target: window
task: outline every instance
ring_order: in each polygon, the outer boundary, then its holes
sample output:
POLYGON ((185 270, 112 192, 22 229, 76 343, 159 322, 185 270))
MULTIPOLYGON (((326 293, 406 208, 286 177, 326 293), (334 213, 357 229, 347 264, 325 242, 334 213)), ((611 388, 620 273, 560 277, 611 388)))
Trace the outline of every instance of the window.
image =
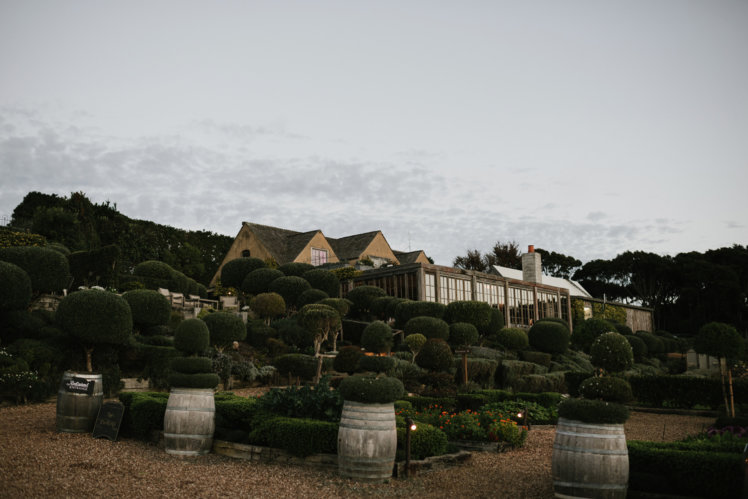
POLYGON ((435 275, 431 273, 425 273, 425 301, 436 302, 436 282, 435 275))
POLYGON ((246 249, 242 251, 241 255, 245 258, 250 257, 251 253, 249 249, 246 249))
POLYGON ((323 249, 311 248, 311 265, 318 266, 327 263, 328 251, 323 249))

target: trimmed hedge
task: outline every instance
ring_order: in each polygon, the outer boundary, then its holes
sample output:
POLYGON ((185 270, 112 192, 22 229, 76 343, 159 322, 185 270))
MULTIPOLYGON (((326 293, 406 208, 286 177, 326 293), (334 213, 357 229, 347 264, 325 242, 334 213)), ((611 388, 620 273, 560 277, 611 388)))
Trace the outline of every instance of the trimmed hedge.
POLYGON ((13 264, 23 269, 30 279, 33 293, 46 293, 59 292, 68 287, 71 277, 67 258, 59 252, 45 247, 31 246, 16 246, 18 247, 0 248, 0 261, 5 261, 13 264))
POLYGON ((416 317, 432 317, 436 319, 443 319, 446 312, 446 305, 436 302, 420 301, 402 300, 394 306, 394 317, 398 326, 403 327, 407 322, 416 317))
POLYGON ((648 354, 651 358, 659 355, 665 353, 665 345, 663 339, 656 336, 646 331, 636 331, 635 336, 641 339, 646 345, 648 354))
POLYGON ((253 270, 246 275, 241 284, 241 290, 245 293, 252 295, 256 295, 268 292, 270 284, 276 279, 285 276, 280 270, 264 267, 253 270))
POLYGON ((602 424, 623 424, 629 417, 629 411, 627 407, 621 404, 595 400, 572 398, 561 401, 558 407, 558 414, 560 418, 579 421, 593 424, 597 423, 602 424))
POLYGON ((345 319, 341 321, 343 330, 342 339, 353 344, 360 344, 363 332, 370 323, 368 322, 345 319))
POLYGON ((188 354, 199 354, 205 352, 208 348, 210 344, 210 335, 208 327, 206 323, 200 319, 186 319, 177 326, 174 337, 174 347, 179 350, 188 354))
POLYGON ((404 387, 402 382, 398 379, 391 377, 385 377, 377 378, 369 376, 359 375, 355 375, 350 377, 343 379, 339 385, 338 390, 344 400, 366 403, 377 403, 379 404, 390 403, 402 397, 404 393, 404 387))
POLYGON ((386 295, 386 292, 381 288, 376 286, 362 285, 354 288, 348 292, 347 297, 353 304, 352 307, 353 312, 360 315, 369 313, 371 305, 375 299, 386 295))
MULTIPOLYGON (((301 350, 313 346, 314 342, 314 333, 308 330, 298 323, 294 317, 275 320, 271 324, 272 328, 276 330, 278 334, 278 338, 287 345, 291 346, 295 346, 301 350)), ((254 345, 253 337, 254 333, 253 321, 248 321, 247 325, 249 342, 254 345)))
POLYGON ((120 431, 123 436, 130 436, 138 439, 149 440, 153 431, 163 431, 163 422, 169 394, 164 392, 120 392, 118 397, 125 407, 120 431))
POLYGON ((631 386, 625 379, 617 377, 605 376, 603 377, 592 377, 588 378, 581 383, 578 388, 579 393, 586 399, 598 399, 610 402, 626 403, 631 401, 633 397, 631 386))
MULTIPOLYGON (((495 373, 499 363, 495 360, 468 357, 467 362, 467 368, 468 380, 476 383, 485 388, 492 388, 494 384, 495 373)), ((462 383, 463 379, 463 366, 461 360, 456 362, 458 366, 455 377, 456 383, 462 383)))
POLYGON ((388 352, 391 348, 393 343, 392 330, 388 325, 381 321, 375 321, 368 325, 364 330, 361 336, 361 346, 369 352, 380 353, 388 352))
POLYGON ((168 377, 168 382, 170 386, 184 388, 209 389, 213 389, 219 384, 220 380, 219 376, 214 373, 191 373, 191 374, 176 372, 172 372, 168 377))
POLYGON ((609 372, 620 372, 629 369, 633 364, 634 357, 632 347, 626 338, 622 335, 616 332, 607 332, 597 337, 593 342, 590 348, 590 359, 592 364, 609 372))
MULTIPOLYGON (((136 277, 137 281, 142 283, 146 288, 154 290, 160 288, 168 288, 172 287, 173 280, 175 272, 173 268, 167 264, 163 262, 155 260, 147 260, 136 265, 132 273, 136 277)), ((173 289, 171 291, 178 291, 173 289)))
POLYGON ((436 338, 446 340, 449 338, 450 332, 450 326, 444 321, 435 317, 425 316, 418 316, 410 319, 405 324, 403 329, 406 336, 417 333, 424 335, 427 339, 436 338))
POLYGON ((530 346, 528 336, 525 330, 518 328, 508 328, 504 327, 496 334, 496 341, 507 349, 514 350, 523 350, 530 346))
POLYGON ((235 341, 241 341, 245 339, 247 334, 246 327, 242 320, 238 315, 228 312, 219 311, 208 315, 203 320, 208 328, 210 335, 210 345, 217 347, 228 347, 235 341))
POLYGON ((307 290, 311 289, 311 285, 306 280, 301 277, 295 276, 287 276, 278 278, 271 282, 268 287, 268 291, 276 293, 283 297, 287 307, 294 307, 302 293, 307 290))
POLYGON ((488 331, 492 318, 492 308, 487 302, 469 300, 467 301, 455 301, 448 304, 446 308, 445 319, 448 323, 464 322, 473 324, 480 333, 484 334, 488 331))
MULTIPOLYGON (((421 460, 428 457, 446 454, 448 450, 448 441, 446 433, 431 425, 418 422, 415 431, 411 431, 410 435, 411 459, 416 460, 421 460)), ((397 447, 396 460, 405 460, 406 428, 402 427, 397 427, 397 447)))
POLYGON ((557 354, 563 353, 568 349, 570 340, 570 334, 568 328, 556 322, 545 321, 535 323, 530 329, 528 333, 529 344, 536 349, 546 353, 557 354))
POLYGON ((575 326, 573 335, 571 337, 571 344, 577 349, 588 353, 593 341, 600 335, 607 332, 615 331, 615 327, 609 322, 603 319, 593 317, 583 321, 581 324, 575 326))
POLYGON ((277 370, 281 377, 287 377, 289 374, 294 377, 298 377, 304 380, 311 380, 316 376, 317 364, 317 360, 313 356, 301 354, 286 354, 278 357, 273 361, 273 365, 277 370))
MULTIPOLYGON (((685 376, 633 376, 629 378, 635 399, 642 404, 657 407, 667 407, 690 408, 697 404, 715 409, 724 403, 721 386, 719 379, 700 378, 685 376)), ((743 403, 748 403, 748 380, 736 379, 732 382, 736 404, 743 403)))
POLYGON ((449 325, 449 338, 448 340, 449 344, 456 348, 469 346, 474 344, 478 341, 479 335, 477 328, 473 324, 464 322, 456 322, 449 325))
POLYGON ((300 309, 308 304, 316 304, 329 297, 327 293, 319 289, 312 288, 302 292, 298 299, 296 303, 296 308, 300 309))
POLYGON ((359 347, 354 345, 342 346, 333 361, 333 367, 337 372, 344 373, 353 374, 356 370, 359 361, 364 355, 362 349, 359 347))
POLYGON ((129 305, 125 299, 111 292, 96 290, 83 290, 68 295, 60 301, 56 314, 56 320, 62 329, 85 345, 94 344, 125 344, 130 337, 132 332, 132 317, 129 305))
POLYGON ((254 312, 261 318, 268 320, 285 314, 287 307, 285 300, 278 293, 268 292, 258 294, 251 299, 249 305, 253 312, 254 312))
POLYGON ((359 357, 356 369, 357 372, 370 372, 381 373, 389 371, 395 367, 396 362, 393 357, 385 356, 371 356, 363 355, 359 357))
POLYGON ((328 270, 315 268, 304 273, 301 277, 308 281, 312 288, 320 290, 324 292, 330 297, 336 298, 340 296, 340 281, 336 274, 328 270))
POLYGON ((233 287, 240 290, 244 280, 250 272, 260 268, 266 267, 265 262, 259 258, 249 257, 244 258, 238 258, 231 260, 224 265, 221 269, 220 277, 222 286, 227 287, 233 287))
POLYGON ((448 371, 452 367, 453 361, 453 355, 450 346, 442 339, 432 338, 434 339, 428 339, 421 349, 415 360, 418 366, 431 371, 438 372, 448 371))
POLYGON ((289 276, 293 276, 302 277, 307 271, 315 269, 315 267, 309 263, 291 262, 279 266, 278 268, 284 275, 289 276))
POLYGON ((144 330, 151 326, 164 325, 168 323, 171 316, 171 305, 167 299, 157 291, 142 289, 140 290, 134 290, 125 292, 122 296, 128 303, 130 307, 134 324, 139 328, 144 330))
POLYGON ((176 357, 171 359, 171 370, 186 374, 206 373, 212 371, 212 359, 205 357, 176 357))
POLYGON ((347 315, 349 311, 351 306, 351 302, 349 300, 341 298, 325 298, 321 300, 320 299, 319 304, 330 306, 335 309, 340 315, 341 319, 347 315))
POLYGON ((647 358, 648 350, 646 344, 641 338, 634 335, 626 335, 625 337, 631 346, 634 359, 635 362, 641 362, 646 356, 647 358))
POLYGON ((305 419, 282 417, 271 417, 263 421, 250 432, 249 438, 251 442, 282 449, 291 454, 300 457, 305 457, 313 454, 322 453, 337 454, 337 440, 339 427, 339 423, 310 419, 305 419))
POLYGON ((19 310, 26 309, 31 301, 32 293, 32 289, 31 280, 27 273, 20 267, 10 262, 0 261, 0 311, 11 310, 19 310))
POLYGON ((531 362, 542 366, 549 369, 551 365, 552 359, 552 355, 547 353, 531 350, 527 350, 519 352, 520 359, 527 362, 531 362))
POLYGON ((397 300, 404 301, 404 299, 394 297, 390 296, 382 296, 374 299, 370 306, 370 312, 377 320, 381 320, 386 322, 390 317, 387 312, 388 307, 393 301, 397 300))

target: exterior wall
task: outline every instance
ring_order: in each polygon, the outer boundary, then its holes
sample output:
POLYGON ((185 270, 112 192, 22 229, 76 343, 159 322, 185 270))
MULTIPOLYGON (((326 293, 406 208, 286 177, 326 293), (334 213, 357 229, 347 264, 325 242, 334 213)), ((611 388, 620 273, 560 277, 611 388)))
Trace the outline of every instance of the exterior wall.
MULTIPOLYGON (((312 248, 319 249, 327 251, 327 263, 338 263, 339 260, 334 251, 322 233, 318 232, 297 256, 293 260, 293 262, 300 263, 312 263, 312 248)), ((277 262, 280 263, 288 263, 286 262, 277 262)))
POLYGON ((426 255, 423 251, 421 251, 418 256, 415 262, 416 263, 426 264, 430 264, 430 263, 426 255))
POLYGON ((626 308, 626 324, 635 332, 641 330, 650 332, 654 331, 652 314, 651 310, 645 309, 636 309, 626 308))
POLYGON ((265 260, 274 257, 259 241, 249 228, 245 225, 243 225, 210 283, 210 286, 214 286, 223 266, 228 262, 234 259, 242 257, 243 250, 250 250, 250 256, 265 260))
MULTIPOLYGON (((640 330, 650 332, 654 332, 654 325, 653 310, 648 308, 608 301, 604 303, 610 308, 622 310, 620 318, 614 317, 618 320, 625 320, 625 324, 635 332, 640 330), (625 318, 622 316, 625 312, 625 318)), ((601 311, 604 301, 599 299, 575 296, 572 301, 576 302, 575 306, 584 316, 575 316, 573 320, 586 319, 595 316, 595 317, 602 316, 601 311)), ((612 317, 609 313, 608 309, 605 316, 612 317)))

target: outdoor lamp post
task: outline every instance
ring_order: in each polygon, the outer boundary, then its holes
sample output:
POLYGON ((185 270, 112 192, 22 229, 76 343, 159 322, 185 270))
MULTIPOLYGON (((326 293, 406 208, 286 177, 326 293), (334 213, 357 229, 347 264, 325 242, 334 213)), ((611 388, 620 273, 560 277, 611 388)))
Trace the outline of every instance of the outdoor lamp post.
POLYGON ((412 418, 408 417, 406 420, 406 432, 405 453, 406 451, 404 477, 409 477, 410 460, 411 454, 411 431, 415 431, 417 427, 415 423, 412 418))

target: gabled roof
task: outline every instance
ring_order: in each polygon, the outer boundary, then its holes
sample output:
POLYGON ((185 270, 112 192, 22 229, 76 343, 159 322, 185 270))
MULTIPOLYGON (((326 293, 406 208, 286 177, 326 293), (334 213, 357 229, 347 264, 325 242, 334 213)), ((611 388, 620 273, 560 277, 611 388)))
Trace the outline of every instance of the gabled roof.
MULTIPOLYGON (((570 296, 580 296, 592 298, 591 294, 577 282, 571 279, 560 278, 543 274, 542 277, 542 284, 569 290, 570 296)), ((505 278, 517 280, 523 280, 523 274, 522 270, 514 269, 496 265, 491 267, 491 272, 505 278)))
POLYGON ((425 254, 422 250, 418 250, 407 252, 393 250, 393 252, 400 262, 402 264, 416 263, 418 258, 422 253, 425 254))
POLYGON ((338 258, 342 261, 359 258, 365 251, 381 231, 373 231, 365 233, 343 237, 338 239, 328 238, 327 239, 338 258))
POLYGON ((276 260, 284 262, 293 261, 299 254, 309 243, 316 234, 320 233, 320 229, 306 232, 301 232, 248 222, 242 223, 250 229, 262 245, 264 245, 269 252, 275 256, 276 260))

